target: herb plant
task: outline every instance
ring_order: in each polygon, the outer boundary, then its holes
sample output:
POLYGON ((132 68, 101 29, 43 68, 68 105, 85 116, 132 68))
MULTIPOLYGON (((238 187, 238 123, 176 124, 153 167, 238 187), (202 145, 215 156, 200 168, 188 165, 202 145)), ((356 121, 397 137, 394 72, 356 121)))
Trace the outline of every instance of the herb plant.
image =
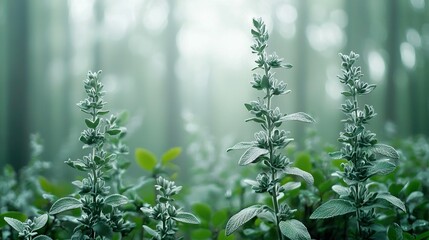
POLYGON ((178 230, 177 226, 177 222, 192 224, 200 224, 199 219, 192 214, 181 210, 176 208, 173 203, 174 201, 173 196, 179 193, 182 188, 181 186, 176 186, 175 182, 167 180, 160 176, 156 179, 156 183, 155 187, 158 192, 156 200, 156 205, 153 207, 141 207, 142 212, 157 222, 156 229, 153 229, 147 225, 143 225, 143 227, 148 234, 152 236, 152 239, 157 240, 168 240, 183 239, 183 237, 177 238, 176 233, 178 230))
POLYGON ((362 75, 361 68, 353 65, 360 56, 352 51, 349 55, 340 54, 342 70, 342 74, 339 78, 341 83, 344 84, 347 90, 341 93, 347 98, 341 109, 346 116, 344 120, 344 131, 340 133, 339 141, 342 145, 341 151, 332 153, 331 156, 337 159, 344 159, 348 161, 342 164, 343 170, 335 173, 335 175, 341 178, 347 186, 335 185, 331 188, 339 195, 339 199, 329 200, 314 211, 310 217, 312 219, 322 219, 345 215, 354 215, 356 219, 356 231, 355 235, 356 239, 372 239, 378 231, 375 222, 377 215, 376 209, 385 208, 390 204, 404 211, 405 207, 401 200, 393 196, 388 191, 374 191, 374 182, 370 178, 377 175, 385 175, 394 171, 396 167, 394 160, 400 157, 393 147, 386 145, 377 143, 376 135, 370 131, 365 127, 376 114, 375 110, 372 106, 365 104, 363 108, 359 105, 358 97, 371 93, 376 86, 365 82, 361 80, 362 75), (381 159, 380 156, 387 157, 381 159))
POLYGON ((25 220, 27 221, 21 222, 20 220, 13 218, 5 217, 4 219, 11 227, 17 231, 18 231, 18 235, 19 239, 32 240, 52 240, 51 238, 47 236, 42 234, 38 235, 37 230, 41 229, 47 224, 48 220, 48 214, 44 214, 38 217, 37 217, 32 220, 30 219, 25 220))
POLYGON ((248 111, 254 116, 245 121, 259 123, 263 130, 255 134, 255 141, 239 143, 227 150, 247 149, 240 158, 238 165, 245 166, 254 163, 259 163, 263 164, 263 169, 258 175, 255 181, 250 181, 254 193, 268 193, 272 200, 272 206, 261 204, 253 205, 242 210, 230 218, 226 226, 226 235, 230 235, 241 226, 255 217, 274 223, 277 234, 277 239, 284 239, 284 235, 291 239, 311 239, 307 229, 300 221, 293 219, 294 212, 285 201, 280 201, 285 192, 301 187, 299 182, 289 182, 281 185, 283 177, 287 175, 294 175, 302 177, 308 184, 313 184, 313 177, 308 173, 298 168, 292 166, 291 160, 283 154, 283 149, 293 141, 288 132, 279 128, 283 122, 292 120, 310 123, 315 121, 308 114, 301 112, 290 114, 282 114, 279 107, 272 107, 273 97, 290 93, 285 82, 275 79, 272 69, 279 68, 291 69, 292 65, 283 63, 283 59, 279 58, 275 53, 268 55, 266 51, 269 37, 265 23, 260 19, 254 19, 251 33, 255 43, 251 46, 252 52, 257 55, 256 66, 253 70, 261 69, 262 73, 253 73, 252 87, 265 93, 264 98, 244 104, 248 111))
POLYGON ((118 207, 127 203, 128 201, 127 197, 119 194, 109 194, 110 190, 105 181, 106 171, 112 169, 112 164, 116 159, 116 154, 105 151, 104 144, 107 137, 120 134, 122 130, 117 126, 116 122, 117 118, 113 115, 109 118, 103 118, 109 111, 104 109, 105 102, 103 98, 104 94, 103 85, 99 79, 101 72, 89 72, 87 78, 84 82, 84 86, 87 98, 78 103, 78 107, 85 113, 90 116, 84 120, 87 127, 81 134, 80 141, 84 144, 82 149, 90 149, 89 153, 81 159, 73 160, 68 159, 65 163, 77 170, 87 173, 87 176, 81 180, 74 181, 73 184, 79 188, 78 197, 65 197, 58 200, 53 204, 49 212, 52 216, 67 210, 81 208, 81 216, 77 219, 77 226, 74 230, 71 239, 111 239, 114 232, 119 232, 123 236, 127 235, 134 226, 130 223, 125 221, 122 211, 118 207))

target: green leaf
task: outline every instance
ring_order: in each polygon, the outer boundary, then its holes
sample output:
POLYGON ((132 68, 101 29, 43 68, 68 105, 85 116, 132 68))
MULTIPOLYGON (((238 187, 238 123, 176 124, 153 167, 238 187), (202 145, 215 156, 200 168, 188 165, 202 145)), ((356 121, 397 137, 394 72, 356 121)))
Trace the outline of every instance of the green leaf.
POLYGON ((294 166, 298 168, 307 172, 309 172, 312 170, 311 157, 309 153, 305 152, 298 153, 295 159, 294 166))
POLYGON ((135 159, 138 165, 142 168, 148 171, 153 171, 157 163, 156 156, 151 152, 150 151, 143 148, 137 148, 135 152, 135 159))
POLYGON ((113 207, 117 207, 121 205, 127 204, 128 202, 128 198, 125 196, 118 194, 113 194, 105 198, 105 204, 110 205, 113 207))
POLYGON ((16 219, 7 217, 4 217, 4 220, 13 228, 20 233, 22 233, 25 229, 25 224, 22 222, 16 219))
POLYGON ((228 152, 232 150, 244 149, 252 147, 257 143, 255 142, 241 142, 239 143, 238 143, 232 147, 228 148, 227 151, 228 152))
POLYGON ((256 147, 252 147, 250 148, 244 152, 239 161, 238 164, 242 166, 247 165, 253 162, 259 157, 268 153, 269 151, 266 149, 264 149, 256 147))
POLYGON ((5 212, 1 214, 0 215, 0 229, 4 227, 8 223, 3 219, 6 217, 7 217, 19 220, 19 221, 24 222, 27 218, 28 217, 24 214, 19 212, 13 211, 8 211, 10 212, 5 212))
POLYGON ((332 185, 332 190, 334 191, 341 196, 348 196, 350 193, 348 188, 340 185, 334 185, 333 187, 332 185))
POLYGON ((214 227, 219 228, 223 227, 228 219, 228 214, 226 210, 222 210, 215 212, 212 218, 212 223, 214 227))
POLYGON ((217 240, 235 240, 235 236, 234 235, 226 236, 225 231, 224 229, 220 231, 218 235, 217 240))
POLYGON ((388 202, 405 212, 406 212, 406 209, 404 203, 398 198, 388 193, 379 193, 376 198, 377 199, 383 200, 388 202))
POLYGON ((212 213, 211 209, 209 205, 204 203, 195 203, 192 207, 193 212, 199 217, 207 222, 209 222, 211 218, 212 213))
POLYGON ((314 181, 314 180, 313 176, 309 173, 298 168, 294 167, 287 167, 284 171, 284 173, 292 175, 298 176, 304 179, 308 184, 313 185, 314 181))
POLYGON ((424 196, 423 192, 419 191, 415 191, 413 192, 409 195, 408 196, 406 200, 406 203, 408 203, 416 199, 423 198, 424 196))
POLYGON ((231 234, 244 224, 249 221, 260 213, 262 209, 261 205, 255 205, 251 206, 241 210, 241 211, 234 215, 230 218, 226 225, 225 231, 227 236, 231 235, 231 234))
POLYGON ((287 183, 281 186, 279 191, 286 192, 299 188, 301 186, 301 182, 287 182, 287 183))
POLYGON ((344 215, 356 211, 356 209, 352 204, 351 202, 346 200, 340 199, 333 199, 325 203, 320 206, 314 211, 310 217, 310 219, 321 219, 330 218, 332 217, 344 215))
POLYGON ((93 121, 89 119, 85 119, 85 122, 88 128, 90 128, 94 129, 98 126, 100 122, 100 118, 97 117, 95 121, 93 123, 93 121))
POLYGON ((388 145, 382 144, 375 144, 371 150, 372 150, 372 152, 383 155, 384 156, 388 157, 392 159, 399 159, 399 155, 397 151, 392 147, 388 145))
POLYGON ((53 239, 45 235, 39 235, 36 237, 32 239, 35 240, 51 240, 53 239))
POLYGON ((176 158, 181 154, 182 150, 180 147, 174 147, 165 152, 162 156, 161 161, 162 165, 164 165, 170 161, 176 158))
POLYGON ((397 223, 393 223, 393 225, 390 225, 387 230, 387 235, 389 240, 403 240, 403 232, 401 228, 397 223))
POLYGON ((97 234, 97 235, 105 237, 109 239, 111 239, 113 234, 113 231, 111 227, 106 223, 102 221, 98 221, 92 228, 97 234))
POLYGON ((156 238, 157 240, 159 235, 155 230, 154 230, 148 226, 144 225, 143 226, 144 230, 150 235, 156 238))
POLYGON ((184 212, 180 212, 174 217, 172 218, 175 220, 183 223, 194 224, 199 224, 201 223, 199 219, 197 217, 190 213, 184 212))
POLYGON ((284 221, 280 221, 279 226, 282 233, 282 234, 290 239, 299 240, 307 240, 311 239, 310 234, 309 234, 307 229, 304 224, 299 221, 294 219, 284 221))
POLYGON ((53 203, 49 212, 50 215, 54 215, 65 211, 82 207, 82 203, 77 199, 70 197, 66 197, 59 199, 53 203))
POLYGON ((334 159, 338 160, 343 158, 342 153, 339 151, 335 151, 337 152, 330 152, 329 155, 332 159, 334 159))
POLYGON ((287 115, 280 118, 280 121, 298 121, 308 123, 314 123, 315 121, 311 116, 306 113, 302 112, 296 112, 298 113, 287 114, 287 115))
POLYGON ((200 229, 193 230, 191 233, 191 239, 194 240, 210 240, 212 235, 212 232, 208 229, 198 228, 200 229))
POLYGON ((421 228, 427 226, 428 226, 429 222, 425 220, 419 219, 417 220, 412 224, 412 228, 414 229, 421 228))
POLYGON ((394 171, 396 167, 396 165, 390 162, 386 159, 382 160, 379 160, 375 162, 373 166, 371 166, 368 170, 368 176, 373 176, 378 174, 381 175, 386 175, 394 171))
POLYGON ((416 236, 415 240, 420 240, 427 239, 429 236, 429 231, 427 231, 423 233, 416 236))
POLYGON ((121 131, 120 129, 111 129, 105 132, 108 133, 110 135, 116 135, 122 132, 121 131))
POLYGON ((32 229, 34 231, 36 231, 44 227, 48 220, 48 215, 46 214, 44 214, 34 219, 34 225, 32 229))

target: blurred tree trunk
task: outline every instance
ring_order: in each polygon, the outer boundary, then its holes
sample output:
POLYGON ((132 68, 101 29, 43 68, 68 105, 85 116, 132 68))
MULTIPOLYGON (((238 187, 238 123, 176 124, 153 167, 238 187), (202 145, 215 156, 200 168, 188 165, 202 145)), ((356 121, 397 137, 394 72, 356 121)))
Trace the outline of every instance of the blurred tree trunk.
POLYGON ((396 113, 396 78, 398 66, 399 54, 399 34, 398 27, 399 29, 398 14, 398 0, 392 0, 387 4, 388 10, 388 20, 387 22, 388 26, 387 51, 389 54, 389 59, 387 67, 386 89, 385 98, 385 109, 384 117, 385 123, 390 122, 396 125, 397 124, 396 113))
POLYGON ((94 50, 94 60, 93 64, 94 69, 91 70, 93 71, 97 71, 102 70, 102 64, 101 37, 101 30, 103 25, 104 17, 104 4, 103 0, 96 0, 95 3, 94 7, 95 15, 95 26, 94 28, 96 29, 95 34, 95 38, 93 50, 94 50))
MULTIPOLYGON (((302 112, 306 112, 308 108, 307 105, 307 98, 311 97, 306 93, 307 85, 307 81, 309 76, 308 72, 308 52, 309 46, 306 35, 306 31, 309 17, 308 12, 309 8, 307 0, 300 0, 298 6, 298 14, 299 12, 297 23, 297 49, 299 49, 298 57, 298 61, 295 65, 296 77, 295 81, 297 82, 295 95, 296 99, 296 111, 302 112)), ((303 124, 298 124, 297 126, 295 135, 297 140, 298 147, 303 147, 305 137, 305 133, 304 128, 309 127, 303 124)))
POLYGON ((167 147, 180 146, 182 143, 181 138, 183 126, 182 122, 181 112, 180 87, 175 72, 176 65, 179 55, 176 41, 179 29, 175 17, 176 5, 176 1, 172 0, 169 0, 169 6, 168 25, 165 31, 166 61, 166 69, 168 69, 165 76, 166 78, 166 88, 167 120, 167 147))
MULTIPOLYGON (((7 161, 6 160, 6 147, 4 143, 6 142, 7 127, 6 125, 7 111, 6 113, 7 106, 6 104, 8 95, 7 91, 6 72, 7 68, 6 51, 6 41, 7 31, 0 31, 0 129, 4 129, 0 133, 0 169, 3 169, 4 165, 7 161)), ((0 29, 7 29, 6 18, 6 5, 6 1, 0 1, 0 29)))
POLYGON ((18 172, 29 160, 29 140, 28 89, 29 77, 28 73, 29 69, 28 64, 28 10, 28 0, 9 0, 7 3, 7 21, 8 25, 7 46, 7 57, 8 61, 7 76, 8 85, 7 128, 7 149, 7 160, 18 172))
POLYGON ((69 10, 67 2, 64 2, 61 9, 63 18, 62 20, 64 39, 63 45, 64 53, 63 57, 64 69, 63 75, 62 94, 61 114, 62 122, 61 131, 62 131, 60 135, 64 136, 64 139, 67 139, 70 134, 71 122, 71 108, 74 104, 71 103, 71 94, 72 90, 71 67, 72 47, 71 38, 71 28, 69 18, 69 10))

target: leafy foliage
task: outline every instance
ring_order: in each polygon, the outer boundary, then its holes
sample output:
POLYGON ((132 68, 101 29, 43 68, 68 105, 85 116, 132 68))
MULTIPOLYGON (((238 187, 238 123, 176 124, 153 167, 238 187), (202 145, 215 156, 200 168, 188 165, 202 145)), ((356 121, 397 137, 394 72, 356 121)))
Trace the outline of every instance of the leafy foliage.
POLYGON ((84 82, 84 87, 87 97, 78 103, 80 110, 90 116, 84 120, 87 127, 81 134, 80 141, 84 144, 83 149, 89 149, 93 150, 81 159, 73 160, 69 160, 65 163, 73 168, 87 173, 87 177, 74 183, 79 189, 79 198, 68 197, 62 198, 56 201, 51 208, 50 213, 54 215, 70 209, 79 208, 83 211, 78 221, 78 224, 73 233, 72 239, 110 239, 113 232, 118 232, 125 236, 134 228, 133 224, 123 220, 123 213, 118 207, 128 202, 127 197, 117 194, 109 195, 110 187, 106 186, 106 171, 112 169, 117 156, 116 153, 108 152, 103 145, 108 141, 109 137, 115 136, 119 136, 123 129, 119 128, 117 124, 117 116, 111 115, 109 119, 101 117, 110 111, 104 109, 105 102, 103 98, 105 93, 103 90, 104 87, 99 78, 102 71, 97 72, 89 72, 87 78, 84 82))
POLYGON ((370 189, 370 182, 369 178, 378 175, 383 175, 391 173, 396 167, 396 163, 391 160, 396 160, 399 156, 394 148, 383 144, 377 144, 377 140, 374 134, 365 127, 376 114, 373 107, 365 104, 363 108, 359 107, 358 97, 371 93, 375 89, 375 85, 369 84, 361 80, 362 75, 361 68, 353 65, 360 56, 352 51, 349 55, 340 54, 342 70, 342 75, 338 77, 341 83, 345 85, 346 89, 342 94, 347 98, 341 109, 346 116, 343 120, 345 124, 338 140, 343 146, 340 152, 333 153, 332 156, 345 159, 348 162, 342 164, 343 171, 337 171, 335 174, 343 179, 348 186, 348 191, 340 187, 335 187, 336 192, 340 194, 341 199, 331 200, 323 204, 317 209, 313 213, 310 218, 315 219, 329 218, 355 212, 357 225, 356 234, 357 238, 362 239, 368 239, 373 237, 377 232, 374 223, 376 219, 376 213, 375 209, 380 205, 384 207, 383 200, 404 211, 406 206, 399 199, 387 192, 378 191, 373 193, 370 189), (391 159, 378 159, 376 155, 382 155, 391 159))
POLYGON ((155 187, 158 192, 156 201, 156 205, 152 207, 142 207, 141 211, 150 218, 155 221, 157 221, 156 228, 154 229, 147 225, 143 225, 143 227, 147 233, 151 236, 151 239, 158 240, 170 240, 177 239, 176 235, 177 229, 177 222, 185 223, 190 224, 199 224, 200 220, 192 214, 181 210, 176 208, 173 203, 173 196, 179 193, 182 188, 181 186, 176 186, 173 181, 169 181, 160 176, 157 178, 155 187))
POLYGON ((272 107, 272 97, 286 94, 290 92, 287 88, 287 84, 283 81, 276 80, 271 69, 280 68, 291 68, 292 65, 286 64, 275 53, 268 55, 266 51, 268 44, 269 35, 264 22, 260 19, 254 19, 253 22, 254 29, 250 30, 255 43, 251 46, 252 52, 257 55, 256 66, 253 70, 261 69, 263 74, 257 73, 253 74, 252 87, 258 90, 263 91, 265 95, 263 99, 259 99, 245 104, 246 109, 254 116, 246 120, 246 122, 255 122, 261 125, 263 131, 255 133, 255 141, 239 143, 227 150, 247 149, 240 158, 238 164, 242 166, 249 165, 255 163, 262 163, 266 169, 257 175, 256 182, 252 183, 252 188, 255 193, 267 193, 271 196, 273 204, 272 208, 266 205, 257 205, 246 208, 242 210, 230 218, 226 226, 226 234, 230 235, 241 226, 263 211, 266 218, 273 220, 277 234, 277 239, 283 239, 283 236, 288 236, 287 232, 281 230, 280 223, 287 227, 292 223, 297 226, 296 222, 299 222, 300 231, 306 233, 296 233, 301 237, 305 239, 311 239, 304 225, 296 220, 289 222, 292 219, 294 211, 284 201, 280 206, 279 199, 280 193, 290 189, 292 187, 280 187, 280 182, 284 175, 294 175, 302 177, 311 185, 314 181, 312 175, 298 168, 292 166, 290 159, 283 154, 282 150, 293 141, 288 132, 279 128, 285 121, 315 122, 308 114, 300 112, 291 114, 282 114, 279 107, 272 107))

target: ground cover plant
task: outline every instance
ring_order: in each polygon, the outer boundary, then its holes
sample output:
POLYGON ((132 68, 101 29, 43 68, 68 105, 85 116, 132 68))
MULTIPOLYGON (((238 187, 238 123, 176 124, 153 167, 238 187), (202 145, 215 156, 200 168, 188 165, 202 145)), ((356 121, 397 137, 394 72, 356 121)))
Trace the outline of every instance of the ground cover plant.
POLYGON ((188 177, 189 186, 180 183, 181 163, 176 161, 183 150, 179 147, 170 148, 157 159, 156 154, 144 148, 135 149, 135 162, 127 159, 128 148, 124 142, 126 135, 126 114, 107 116, 104 87, 101 81, 101 72, 89 72, 84 83, 86 98, 77 104, 79 108, 87 116, 82 124, 86 126, 79 138, 85 156, 76 160, 69 159, 65 162, 79 174, 72 183, 53 183, 43 176, 49 174, 50 164, 41 160, 42 142, 36 134, 31 139, 32 161, 18 173, 9 166, 5 167, 0 178, 0 240, 20 239, 31 240, 56 239, 158 239, 227 240, 244 239, 429 239, 429 140, 425 137, 406 139, 389 139, 389 145, 378 143, 374 133, 370 131, 368 125, 377 114, 372 106, 362 104, 361 98, 373 91, 375 86, 362 81, 361 69, 355 65, 359 55, 352 52, 347 55, 340 54, 342 70, 340 81, 347 89, 342 93, 346 98, 341 110, 345 114, 344 129, 340 134, 339 143, 343 146, 339 152, 334 144, 322 143, 315 129, 300 137, 305 139, 305 149, 297 149, 293 144, 292 134, 281 128, 290 121, 313 123, 314 119, 304 112, 284 114, 274 104, 275 100, 290 92, 285 82, 275 79, 274 70, 293 67, 275 54, 267 53, 269 36, 265 23, 260 19, 254 19, 251 34, 255 43, 250 47, 257 60, 251 86, 263 94, 260 98, 244 105, 252 116, 245 121, 255 123, 262 129, 255 133, 253 141, 238 143, 226 151, 244 149, 238 163, 245 168, 235 168, 236 162, 225 150, 225 144, 217 144, 206 135, 198 135, 191 140, 197 143, 187 152, 192 160, 188 177), (127 172, 133 164, 144 170, 138 178, 130 178, 127 172), (221 159, 230 162, 226 165, 218 164, 221 159))
POLYGON ((310 218, 315 219, 322 219, 345 215, 354 215, 356 223, 355 232, 348 237, 352 237, 356 239, 367 239, 376 238, 376 234, 381 231, 386 233, 385 229, 378 229, 375 224, 377 213, 376 208, 387 208, 391 205, 405 212, 405 207, 402 201, 389 193, 388 191, 382 191, 380 186, 375 184, 370 178, 377 175, 385 175, 394 171, 396 167, 394 160, 400 158, 395 149, 390 146, 382 144, 378 144, 374 133, 373 133, 365 127, 376 114, 374 108, 369 105, 364 105, 364 108, 360 107, 358 98, 370 93, 375 89, 375 85, 371 85, 361 80, 362 75, 361 68, 353 65, 360 56, 352 51, 349 55, 340 54, 342 70, 342 75, 339 76, 340 82, 346 86, 346 91, 341 93, 348 98, 342 106, 341 110, 347 117, 343 120, 345 127, 338 140, 343 146, 339 152, 332 153, 333 158, 344 159, 348 161, 342 164, 343 171, 338 171, 334 174, 341 178, 348 186, 335 185, 331 188, 339 195, 339 199, 333 199, 323 204, 313 212, 310 218), (386 158, 378 159, 378 154, 386 158), (374 187, 379 190, 373 191, 374 187))
POLYGON ((272 69, 281 68, 289 69, 293 66, 286 63, 274 53, 268 55, 267 51, 269 36, 265 23, 260 19, 254 19, 252 33, 254 43, 251 48, 253 53, 257 55, 256 66, 253 70, 262 69, 262 74, 257 73, 253 75, 252 87, 265 93, 262 99, 245 104, 246 108, 254 117, 247 119, 246 122, 256 122, 262 127, 262 131, 255 133, 255 141, 239 143, 227 150, 246 149, 237 164, 244 166, 256 163, 263 163, 263 168, 254 181, 248 181, 255 193, 268 193, 272 200, 272 206, 264 204, 253 205, 243 209, 230 218, 226 226, 226 234, 230 235, 241 226, 256 217, 266 220, 274 225, 277 239, 284 239, 284 235, 291 239, 311 239, 305 226, 299 221, 293 218, 295 210, 290 208, 286 201, 280 200, 284 193, 300 187, 300 183, 291 181, 286 183, 281 182, 286 175, 296 175, 302 177, 309 184, 313 184, 313 177, 308 173, 298 168, 292 166, 292 161, 283 154, 282 150, 293 141, 289 133, 279 127, 287 121, 315 122, 308 114, 301 112, 290 114, 282 114, 279 107, 272 107, 272 101, 273 97, 289 93, 286 82, 275 79, 272 69))

